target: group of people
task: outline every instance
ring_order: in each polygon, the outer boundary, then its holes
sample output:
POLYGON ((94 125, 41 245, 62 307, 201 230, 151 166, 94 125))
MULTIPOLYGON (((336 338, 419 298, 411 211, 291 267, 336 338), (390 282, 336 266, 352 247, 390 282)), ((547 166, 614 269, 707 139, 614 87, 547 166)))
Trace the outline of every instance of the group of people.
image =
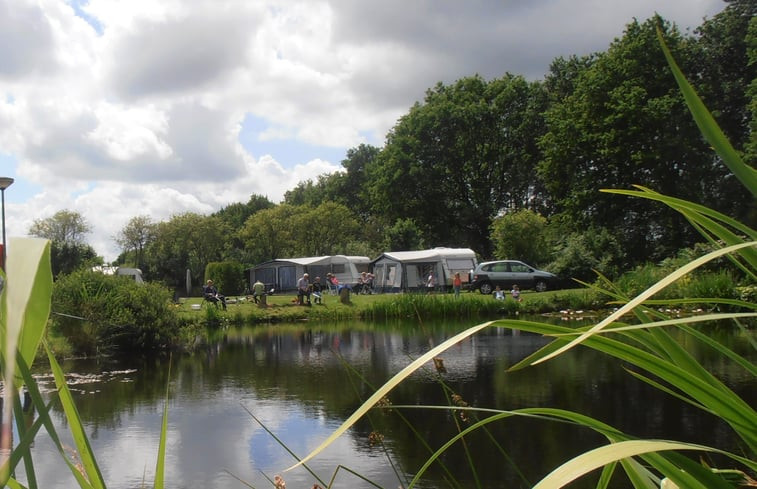
MULTIPOLYGON (((519 286, 516 283, 512 288, 510 292, 511 297, 518 302, 522 302, 521 301, 519 286)), ((501 290, 500 286, 496 286, 494 293, 494 298, 498 300, 505 300, 505 294, 503 290, 501 290)))
POLYGON ((375 276, 371 273, 365 272, 361 272, 359 281, 356 287, 357 288, 356 292, 362 294, 373 294, 373 283, 375 276))
MULTIPOLYGON (((314 282, 310 282, 308 273, 304 273, 297 283, 298 294, 297 301, 300 305, 311 305, 312 303, 321 304, 323 291, 332 287, 337 290, 340 288, 339 282, 335 275, 329 272, 326 277, 327 284, 323 284, 320 277, 315 277, 314 282)), ((227 307, 225 296, 219 293, 212 280, 208 280, 203 288, 204 299, 215 304, 220 303, 225 311, 227 307)), ((358 293, 372 293, 374 275, 366 272, 361 272, 361 277, 358 286, 358 293)), ((252 295, 255 302, 259 303, 260 298, 266 295, 264 284, 258 279, 253 286, 252 295)), ((455 273, 452 282, 455 297, 459 297, 462 286, 462 280, 459 273, 455 273)), ((433 272, 430 272, 426 280, 426 286, 429 293, 433 293, 436 286, 436 280, 433 272)), ((510 294, 513 299, 520 302, 521 300, 518 284, 512 286, 510 294)), ((496 300, 505 300, 505 294, 500 286, 496 286, 493 296, 496 300)))
MULTIPOLYGON (((322 304, 323 291, 328 289, 329 285, 321 283, 321 279, 318 275, 311 284, 308 273, 304 273, 302 277, 298 280, 297 287, 298 293, 297 302, 301 305, 310 305, 313 303, 322 304)), ((327 273, 327 280, 329 284, 335 287, 338 285, 338 280, 331 273, 327 273)))

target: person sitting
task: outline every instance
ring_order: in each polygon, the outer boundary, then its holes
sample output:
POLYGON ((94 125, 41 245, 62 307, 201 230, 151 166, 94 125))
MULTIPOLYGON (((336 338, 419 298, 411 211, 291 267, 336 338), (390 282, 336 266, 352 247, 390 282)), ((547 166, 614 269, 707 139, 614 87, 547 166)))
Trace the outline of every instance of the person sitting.
POLYGON ((519 286, 517 284, 512 286, 511 294, 512 298, 518 302, 522 302, 521 301, 519 286))
POLYGON ((339 282, 335 275, 331 274, 333 273, 328 272, 327 275, 327 283, 329 290, 331 294, 336 295, 339 286, 339 282))
POLYGON ((226 299, 224 295, 220 294, 217 289, 214 285, 212 280, 208 279, 206 284, 203 288, 204 299, 212 303, 217 306, 217 303, 220 302, 224 310, 228 309, 227 308, 226 299))
POLYGON ((505 298, 504 291, 501 290, 500 286, 496 286, 494 293, 494 298, 497 300, 504 300, 505 298))
POLYGON ((307 305, 311 304, 310 294, 310 290, 309 275, 305 272, 302 277, 298 281, 298 296, 297 301, 300 305, 304 305, 307 299, 307 305))
POLYGON ((357 293, 362 294, 372 294, 372 289, 373 275, 369 273, 365 272, 361 272, 359 284, 359 288, 357 293))
POLYGON ((318 275, 314 280, 314 281, 311 285, 311 292, 313 297, 313 301, 317 304, 322 304, 322 287, 321 280, 318 275))

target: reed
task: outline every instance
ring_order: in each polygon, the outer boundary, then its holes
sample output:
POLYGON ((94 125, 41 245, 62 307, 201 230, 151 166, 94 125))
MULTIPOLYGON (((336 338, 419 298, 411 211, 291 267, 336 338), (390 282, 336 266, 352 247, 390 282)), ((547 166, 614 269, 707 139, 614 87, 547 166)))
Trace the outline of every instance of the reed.
MULTIPOLYGON (((45 330, 49 317, 52 292, 52 276, 50 264, 50 246, 47 240, 28 238, 11 238, 12 259, 8 261, 6 270, 0 273, 0 322, 2 349, 0 364, 4 377, 4 394, 2 428, 0 439, 0 486, 14 488, 25 487, 14 477, 22 464, 29 489, 37 489, 37 483, 30 447, 37 433, 44 428, 57 449, 62 461, 68 468, 81 488, 102 489, 106 486, 60 366, 44 338, 45 330), (41 345, 46 353, 55 379, 58 397, 48 404, 44 400, 29 370, 41 345), (63 444, 50 416, 51 405, 56 402, 60 403, 75 445, 75 455, 71 455, 63 444), (30 427, 25 422, 18 394, 22 385, 26 388, 38 415, 30 427), (13 445, 13 424, 19 440, 13 445)), ((154 488, 162 489, 165 460, 167 410, 164 406, 164 417, 158 450, 154 488)))
MULTIPOLYGON (((718 418, 731 429, 741 444, 738 454, 725 447, 695 445, 674 440, 643 439, 576 412, 559 409, 537 408, 508 411, 471 407, 463 408, 479 414, 481 419, 460 432, 432 454, 406 487, 412 488, 422 479, 424 472, 452 446, 463 442, 468 434, 485 428, 486 424, 535 415, 551 422, 570 422, 601 434, 607 443, 566 461, 533 486, 538 489, 563 487, 593 471, 601 470, 597 488, 611 487, 616 478, 623 477, 636 489, 669 488, 732 489, 739 487, 757 487, 757 413, 754 406, 713 375, 687 351, 687 344, 696 343, 720 356, 722 362, 757 379, 757 366, 706 333, 706 327, 714 321, 727 322, 741 328, 744 320, 757 318, 757 303, 742 299, 752 289, 757 278, 757 231, 722 214, 697 204, 662 195, 639 185, 635 190, 604 190, 612 193, 657 201, 683 214, 713 247, 714 251, 681 264, 671 271, 654 279, 652 285, 631 296, 607 280, 590 286, 598 293, 615 301, 619 307, 597 324, 577 330, 563 326, 506 319, 481 324, 458 334, 419 357, 373 393, 330 437, 294 465, 307 463, 370 411, 408 376, 428 363, 442 357, 445 350, 483 329, 493 325, 550 336, 553 341, 510 368, 516 370, 547 361, 579 345, 597 350, 633 367, 629 375, 718 418), (730 260, 746 277, 746 289, 738 298, 730 297, 729 276, 715 274, 694 287, 684 284, 693 273, 723 258, 730 260), (694 303, 711 305, 715 312, 692 317, 673 317, 657 309, 659 294, 675 288, 706 295, 694 297, 679 297, 675 300, 682 306, 694 303), (728 466, 724 468, 713 467, 704 462, 709 454, 717 454, 728 466), (625 324, 622 319, 628 315, 634 316, 634 324, 625 324), (676 329, 684 335, 670 335, 669 329, 676 329)), ((757 172, 741 160, 681 73, 658 31, 660 44, 688 106, 703 135, 736 177, 757 197, 757 172)), ((463 409, 459 406, 390 406, 394 409, 463 409)), ((753 331, 745 331, 756 351, 753 331)), ((398 301, 394 307, 411 308, 414 303, 404 304, 398 301)))
MULTIPOLYGON (((730 489, 757 485, 752 478, 757 472, 757 414, 754 407, 695 360, 684 347, 686 342, 695 342, 721 356, 721 360, 757 379, 757 367, 748 359, 727 348, 696 325, 711 321, 729 321, 740 328, 743 320, 757 318, 757 305, 751 300, 757 275, 757 230, 700 205, 665 196, 643 187, 632 190, 606 190, 618 194, 657 201, 683 214, 715 247, 714 251, 683 264, 632 297, 611 283, 593 284, 591 290, 617 302, 620 307, 597 324, 579 329, 512 319, 485 322, 459 333, 417 358, 376 391, 321 445, 297 461, 303 466, 372 409, 442 409, 475 414, 475 421, 433 452, 406 487, 415 487, 429 466, 437 464, 446 450, 491 423, 527 417, 553 422, 570 422, 601 434, 608 443, 566 461, 534 486, 539 489, 563 487, 594 470, 602 470, 597 487, 610 487, 621 470, 633 488, 674 487, 704 489, 730 489), (551 336, 554 341, 510 368, 514 371, 549 360, 578 345, 594 349, 635 368, 628 374, 722 420, 741 441, 741 451, 735 454, 724 447, 695 445, 674 440, 642 439, 584 415, 560 409, 532 408, 510 411, 494 410, 461 404, 450 395, 450 406, 387 406, 382 404, 391 391, 410 375, 432 362, 437 366, 446 349, 492 325, 551 336), (672 318, 655 309, 655 296, 721 257, 729 259, 749 278, 739 297, 711 297, 679 298, 680 304, 706 303, 729 311, 684 318, 672 318), (686 454, 717 454, 728 460, 728 469, 714 468, 686 454), (685 339, 678 342, 668 331, 671 327, 681 331, 685 339), (627 314, 636 317, 633 326, 621 321, 627 314)), ((43 337, 50 310, 52 279, 49 258, 49 243, 43 240, 11 240, 12 257, 6 273, 0 273, 0 319, 2 350, 0 360, 5 386, 0 445, 0 484, 14 489, 23 487, 13 475, 23 465, 29 489, 37 487, 30 447, 39 430, 45 429, 80 488, 106 488, 105 483, 61 370, 43 337), (50 407, 43 399, 29 370, 40 344, 45 349, 54 375, 58 396, 76 447, 77 461, 68 455, 50 418, 50 407), (17 391, 25 383, 39 416, 30 427, 24 423, 17 391), (20 440, 13 447, 11 425, 13 421, 20 440)), ((469 314, 473 317, 491 308, 516 307, 470 296, 454 301, 444 297, 403 294, 382 305, 376 303, 365 308, 375 317, 417 317, 422 310, 435 317, 469 314)), ((675 64, 660 35, 660 43, 692 113, 706 139, 741 182, 757 197, 757 171, 742 162, 675 64)), ((167 388, 153 487, 162 489, 165 463, 168 392, 167 388)), ((717 277, 698 292, 708 294, 723 294, 725 278, 717 277)), ((330 488, 341 469, 372 483, 352 470, 339 466, 326 486, 330 488)), ((280 475, 270 480, 276 488, 286 485, 280 475)), ((225 314, 206 312, 207 319, 223 318, 225 314)), ((350 309, 346 304, 337 315, 350 309)))

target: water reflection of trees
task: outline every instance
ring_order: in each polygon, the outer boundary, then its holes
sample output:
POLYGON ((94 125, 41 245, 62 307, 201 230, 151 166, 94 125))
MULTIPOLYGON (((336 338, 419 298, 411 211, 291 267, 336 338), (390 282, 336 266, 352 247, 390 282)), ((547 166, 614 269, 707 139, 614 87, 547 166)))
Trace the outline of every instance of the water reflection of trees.
MULTIPOLYGON (((215 340, 195 353, 173 357, 171 396, 186 399, 206 399, 221 391, 252 392, 257 399, 294 400, 313 416, 325 416, 339 422, 350 414, 379 386, 419 355, 459 331, 461 325, 393 328, 381 325, 278 327, 230 330, 220 332, 215 340), (343 365, 344 361, 360 374, 361 379, 343 365)), ((447 386, 471 406, 506 409, 540 406, 563 408, 581 412, 641 437, 674 439, 711 444, 713 438, 729 440, 729 430, 692 407, 680 403, 630 376, 620 365, 591 350, 579 348, 545 364, 511 373, 506 369, 547 342, 545 338, 528 334, 515 335, 501 328, 492 328, 451 348, 442 355, 447 372, 442 377, 447 386)), ((89 427, 118 430, 122 416, 146 405, 160 411, 167 381, 168 357, 153 358, 109 359, 96 362, 70 364, 66 367, 95 374, 132 370, 122 376, 104 377, 90 386, 91 391, 75 396, 80 413, 89 427)), ((532 483, 544 474, 539 472, 602 442, 600 437, 569 425, 520 419, 497 422, 488 428, 532 483)), ((395 412, 374 411, 350 432, 359 451, 376 451, 369 434, 378 429, 404 469, 413 473, 430 455, 395 412)), ((482 432, 465 440, 482 478, 490 482, 486 487, 517 487, 522 483, 482 432)), ((432 363, 392 391, 390 399, 393 404, 447 405, 446 398, 432 363)), ((456 433, 453 411, 404 410, 403 415, 431 447, 436 448, 456 433)), ((442 460, 465 477, 472 477, 465 468, 467 460, 459 445, 446 454, 442 460)), ((735 373, 727 372, 730 381, 740 385, 735 373)), ((429 475, 443 477, 436 467, 429 475)))

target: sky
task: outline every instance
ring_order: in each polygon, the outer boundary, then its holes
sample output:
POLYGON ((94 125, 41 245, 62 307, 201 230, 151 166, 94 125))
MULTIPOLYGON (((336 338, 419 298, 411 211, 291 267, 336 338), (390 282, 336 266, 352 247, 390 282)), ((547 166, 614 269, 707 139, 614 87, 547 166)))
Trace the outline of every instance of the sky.
POLYGON ((252 194, 264 195, 277 204, 299 182, 340 170, 347 151, 363 143, 380 146, 395 123, 438 82, 448 83, 477 74, 489 80, 509 73, 542 80, 554 58, 603 52, 634 18, 643 21, 658 13, 687 32, 725 8, 723 0, 381 0, 0 0, 0 175, 16 180, 4 193, 7 236, 25 236, 35 219, 45 219, 63 209, 79 212, 92 229, 85 239, 109 263, 121 252, 113 239, 132 217, 147 215, 156 223, 185 212, 210 214, 232 203, 246 203, 252 194))

